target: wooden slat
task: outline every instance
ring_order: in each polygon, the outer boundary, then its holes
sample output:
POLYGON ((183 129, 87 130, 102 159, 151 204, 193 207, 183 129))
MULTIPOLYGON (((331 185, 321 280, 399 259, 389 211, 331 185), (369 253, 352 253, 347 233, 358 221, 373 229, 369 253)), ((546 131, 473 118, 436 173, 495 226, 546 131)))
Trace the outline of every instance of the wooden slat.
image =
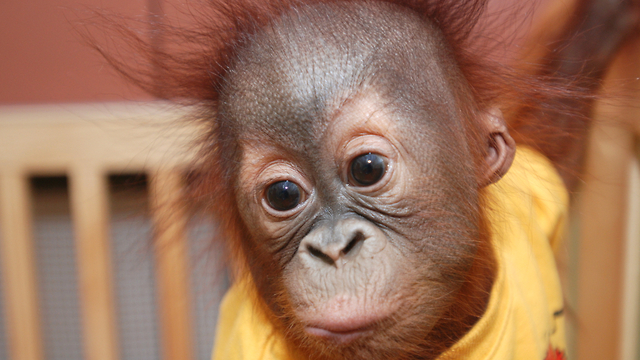
POLYGON ((193 141, 205 130, 194 122, 190 123, 179 121, 184 112, 173 110, 159 104, 133 104, 126 105, 59 105, 20 107, 0 107, 0 167, 17 166, 33 173, 44 174, 49 173, 58 174, 66 172, 77 163, 98 163, 105 171, 124 172, 140 172, 172 164, 177 166, 187 164, 193 157, 193 141))
POLYGON ((108 188, 106 178, 102 172, 94 168, 78 166, 72 170, 70 178, 71 203, 76 242, 80 295, 82 311, 83 336, 85 355, 86 360, 117 360, 119 356, 119 348, 117 335, 113 288, 111 253, 109 238, 108 188))
POLYGON ((151 176, 150 190, 156 234, 155 243, 157 279, 159 298, 159 313, 161 324, 163 359, 168 360, 180 359, 189 360, 194 358, 193 349, 190 285, 186 230, 186 215, 181 201, 182 187, 182 175, 176 171, 160 171, 151 176))
POLYGON ((629 201, 627 221, 625 253, 625 271, 623 287, 624 288, 622 310, 623 315, 622 320, 622 325, 621 360, 638 360, 638 347, 640 312, 640 209, 640 165, 637 157, 638 153, 636 151, 636 158, 632 163, 630 170, 628 201, 629 201))
POLYGON ((637 61, 640 57, 640 44, 630 44, 617 58, 611 68, 604 93, 613 95, 613 99, 607 99, 599 103, 594 116, 596 121, 593 131, 586 169, 587 180, 584 189, 581 209, 579 277, 578 282, 578 332, 577 359, 582 360, 620 359, 623 346, 622 339, 623 319, 626 315, 622 311, 624 262, 625 258, 629 168, 635 153, 635 136, 633 130, 640 122, 640 110, 637 105, 637 100, 626 97, 639 93, 638 82, 629 80, 640 76, 640 68, 637 61))
POLYGON ((22 173, 5 168, 0 175, 0 219, 2 231, 2 237, 0 245, 0 256, 2 256, 6 325, 9 341, 10 355, 12 360, 43 360, 43 351, 40 324, 34 249, 33 244, 31 210, 28 179, 22 173))
MULTIPOLYGON (((634 153, 636 159, 631 169, 630 188, 628 198, 630 202, 628 209, 625 254, 625 280, 622 305, 622 327, 621 352, 622 360, 638 360, 638 340, 639 328, 640 286, 640 267, 638 261, 640 242, 640 191, 638 187, 640 183, 639 154, 637 146, 634 153)), ((636 144, 640 135, 640 84, 638 80, 640 76, 640 39, 636 38, 619 56, 619 62, 611 75, 622 80, 623 93, 628 97, 621 100, 623 107, 617 110, 623 115, 615 120, 620 122, 633 133, 636 144)))
POLYGON ((622 282, 623 251, 625 242, 625 227, 628 169, 630 163, 633 146, 633 137, 622 129, 598 126, 594 131, 594 142, 590 152, 588 171, 590 176, 585 185, 581 208, 580 231, 580 250, 578 270, 578 335, 577 354, 579 360, 619 359, 619 347, 621 322, 622 282))

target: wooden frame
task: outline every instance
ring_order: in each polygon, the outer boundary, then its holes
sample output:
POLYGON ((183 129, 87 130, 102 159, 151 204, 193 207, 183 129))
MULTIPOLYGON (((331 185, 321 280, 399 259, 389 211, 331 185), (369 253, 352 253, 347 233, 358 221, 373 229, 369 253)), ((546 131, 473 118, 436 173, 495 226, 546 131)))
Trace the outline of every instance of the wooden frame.
POLYGON ((38 289, 32 240, 29 177, 36 175, 68 175, 70 179, 70 194, 76 244, 85 359, 93 360, 118 360, 119 352, 114 300, 113 272, 110 250, 107 173, 135 172, 150 174, 154 216, 157 227, 157 279, 160 297, 159 315, 164 360, 193 359, 193 346, 184 213, 167 219, 165 215, 180 208, 181 175, 194 157, 193 141, 201 131, 195 126, 178 123, 182 114, 166 104, 119 104, 67 105, 0 108, 0 212, 3 234, 0 248, 2 256, 6 322, 11 360, 44 360, 39 318, 38 289))
POLYGON ((0 212, 3 233, 0 251, 2 258, 5 301, 6 327, 8 336, 11 360, 43 360, 43 354, 40 327, 38 296, 32 237, 32 219, 30 205, 30 198, 26 176, 20 170, 9 167, 3 167, 0 176, 0 212))
POLYGON ((637 190, 640 185, 637 170, 638 153, 636 147, 640 130, 640 109, 638 102, 640 87, 637 80, 640 76, 640 40, 629 44, 617 57, 608 74, 603 93, 612 97, 603 99, 598 105, 594 115, 595 121, 588 154, 585 182, 580 205, 580 250, 577 285, 577 358, 581 360, 612 359, 630 360, 637 359, 638 340, 640 285, 639 268, 640 258, 640 247, 637 228, 639 219, 637 190))

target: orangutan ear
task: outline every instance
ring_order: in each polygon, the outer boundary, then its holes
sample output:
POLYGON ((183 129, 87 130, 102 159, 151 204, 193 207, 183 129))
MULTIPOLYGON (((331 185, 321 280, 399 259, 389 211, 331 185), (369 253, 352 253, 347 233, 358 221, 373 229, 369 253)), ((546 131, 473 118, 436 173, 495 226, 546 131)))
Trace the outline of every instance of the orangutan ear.
POLYGON ((502 113, 500 109, 496 107, 492 107, 481 112, 480 117, 481 127, 485 128, 484 141, 486 147, 484 152, 485 156, 485 165, 482 173, 479 179, 479 186, 484 187, 497 181, 503 177, 509 169, 514 159, 516 148, 515 142, 509 133, 502 113))

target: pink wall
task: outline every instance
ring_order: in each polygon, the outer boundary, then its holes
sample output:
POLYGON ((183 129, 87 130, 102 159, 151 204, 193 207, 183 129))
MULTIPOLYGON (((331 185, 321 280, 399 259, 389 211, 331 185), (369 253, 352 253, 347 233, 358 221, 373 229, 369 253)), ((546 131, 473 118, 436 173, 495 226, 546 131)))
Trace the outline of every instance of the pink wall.
MULTIPOLYGON (((90 16, 88 9, 101 9, 147 20, 149 11, 155 12, 162 0, 3 0, 0 6, 0 104, 105 101, 116 101, 149 99, 151 98, 116 75, 98 54, 83 44, 74 29, 80 27, 73 22, 90 16)), ((490 10, 502 9, 518 6, 526 8, 537 1, 499 0, 490 0, 490 10)), ((500 33, 509 33, 517 28, 519 33, 525 32, 528 27, 521 19, 515 19, 507 22, 507 30, 500 33)), ((170 15, 175 15, 186 1, 183 0, 165 1, 176 6, 165 5, 165 11, 170 15)), ((497 19, 496 23, 504 22, 504 16, 497 19)))
POLYGON ((0 104, 137 100, 148 98, 144 93, 130 86, 111 71, 98 54, 82 43, 74 30, 73 22, 89 13, 85 10, 90 7, 114 10, 130 16, 146 16, 148 0, 111 0, 107 1, 93 0, 3 0, 0 6, 0 104))

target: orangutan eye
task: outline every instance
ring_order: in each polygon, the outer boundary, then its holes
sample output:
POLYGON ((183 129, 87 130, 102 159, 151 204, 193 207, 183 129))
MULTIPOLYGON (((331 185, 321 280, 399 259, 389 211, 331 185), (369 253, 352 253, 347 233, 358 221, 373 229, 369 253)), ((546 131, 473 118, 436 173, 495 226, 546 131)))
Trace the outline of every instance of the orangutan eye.
POLYGON ((274 183, 269 186, 266 192, 266 199, 269 206, 278 211, 286 211, 295 208, 300 203, 301 197, 301 192, 298 185, 288 180, 287 180, 274 183))
POLYGON ((386 168, 386 163, 385 158, 377 154, 369 153, 356 157, 352 162, 350 168, 350 176, 356 186, 369 186, 374 184, 380 180, 384 175, 386 168))

